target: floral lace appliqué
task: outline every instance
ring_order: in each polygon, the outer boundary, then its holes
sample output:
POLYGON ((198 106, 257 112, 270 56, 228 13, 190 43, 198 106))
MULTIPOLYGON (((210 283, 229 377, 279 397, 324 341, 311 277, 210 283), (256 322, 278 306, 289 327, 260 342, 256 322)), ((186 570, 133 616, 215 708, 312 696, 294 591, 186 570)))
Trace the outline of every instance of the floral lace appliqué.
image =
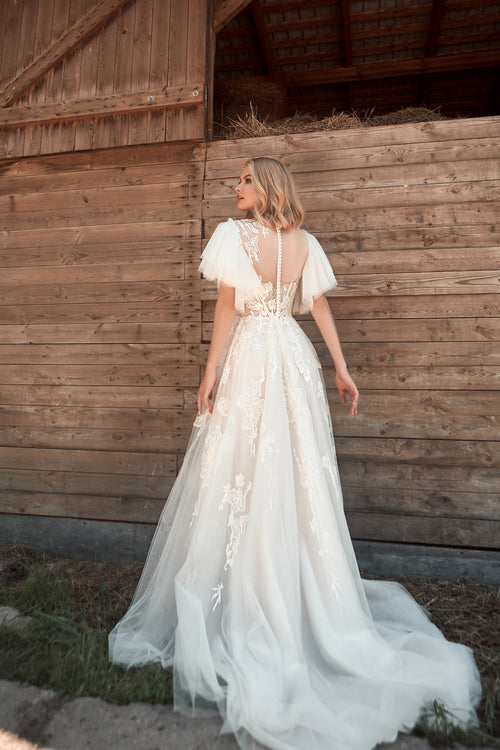
POLYGON ((265 373, 262 368, 259 379, 250 377, 249 382, 244 393, 239 395, 237 399, 237 405, 243 410, 244 414, 242 422, 242 427, 247 433, 250 444, 250 452, 253 457, 255 454, 255 440, 258 430, 258 425, 264 406, 264 400, 262 397, 262 388, 265 378, 265 373))
POLYGON ((341 496, 341 486, 337 468, 333 466, 329 456, 322 456, 322 465, 326 472, 327 471, 331 479, 333 485, 336 491, 335 494, 335 501, 340 504, 341 496))
POLYGON ((269 229, 260 225, 255 221, 250 220, 238 220, 234 222, 238 227, 243 246, 250 260, 258 259, 260 252, 258 242, 260 232, 265 237, 269 234, 269 229))
POLYGON ((235 478, 235 486, 231 488, 230 485, 225 485, 223 489, 223 496, 220 504, 219 509, 223 509, 224 505, 228 504, 230 508, 228 520, 228 527, 230 531, 230 538, 226 548, 226 561, 224 566, 224 570, 233 565, 234 559, 245 531, 249 515, 244 513, 246 509, 246 499, 252 486, 250 480, 245 486, 245 476, 240 472, 235 478))
POLYGON ((311 511, 310 528, 317 540, 318 544, 318 553, 320 557, 327 555, 333 555, 333 549, 331 536, 323 527, 317 502, 317 498, 321 491, 318 485, 318 480, 315 468, 310 460, 301 460, 296 451, 294 449, 294 454, 299 470, 301 486, 306 489, 311 511))

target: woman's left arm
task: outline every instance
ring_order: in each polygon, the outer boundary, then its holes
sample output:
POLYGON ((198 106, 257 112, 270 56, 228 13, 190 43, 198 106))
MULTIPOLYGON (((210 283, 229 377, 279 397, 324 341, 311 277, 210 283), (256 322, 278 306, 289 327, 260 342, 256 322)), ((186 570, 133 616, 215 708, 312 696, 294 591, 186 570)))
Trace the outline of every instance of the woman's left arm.
POLYGON ((235 288, 221 283, 219 287, 219 292, 215 309, 214 320, 211 341, 203 378, 198 391, 198 414, 201 414, 203 405, 211 414, 213 409, 211 401, 213 391, 216 381, 216 374, 217 366, 233 322, 235 315, 235 288))
POLYGON ((349 394, 351 402, 350 409, 350 415, 356 415, 359 397, 359 392, 354 382, 347 369, 336 327, 334 319, 327 300, 324 294, 314 298, 314 303, 311 312, 314 319, 321 333, 334 362, 336 373, 336 384, 342 403, 346 403, 346 392, 349 394))

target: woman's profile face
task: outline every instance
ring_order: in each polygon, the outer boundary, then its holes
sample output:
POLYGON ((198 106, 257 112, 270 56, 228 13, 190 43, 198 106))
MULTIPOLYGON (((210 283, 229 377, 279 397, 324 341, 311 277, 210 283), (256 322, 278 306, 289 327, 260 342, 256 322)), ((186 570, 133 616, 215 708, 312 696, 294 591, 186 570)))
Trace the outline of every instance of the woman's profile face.
POLYGON ((238 209, 245 212, 254 210, 256 202, 256 194, 249 166, 245 166, 240 176, 239 184, 235 187, 238 209))

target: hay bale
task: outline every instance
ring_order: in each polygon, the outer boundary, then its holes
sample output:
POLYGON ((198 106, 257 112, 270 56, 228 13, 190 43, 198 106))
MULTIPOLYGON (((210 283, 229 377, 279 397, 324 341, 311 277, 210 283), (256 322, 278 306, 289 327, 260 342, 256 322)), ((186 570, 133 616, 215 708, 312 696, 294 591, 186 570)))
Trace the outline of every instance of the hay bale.
MULTIPOLYGON (((242 109, 235 99, 229 109, 219 111, 219 120, 215 123, 214 140, 249 138, 329 130, 342 130, 354 128, 404 124, 449 119, 440 113, 438 109, 429 109, 424 106, 403 108, 384 115, 376 115, 373 111, 361 113, 355 112, 334 112, 328 117, 320 118, 310 113, 299 113, 279 119, 272 115, 272 107, 266 112, 266 104, 259 105, 247 99, 242 109)), ((264 100, 266 93, 270 93, 271 89, 264 91, 264 100)), ((240 93, 244 100, 243 89, 240 93)), ((227 92, 233 90, 228 87, 227 92)))

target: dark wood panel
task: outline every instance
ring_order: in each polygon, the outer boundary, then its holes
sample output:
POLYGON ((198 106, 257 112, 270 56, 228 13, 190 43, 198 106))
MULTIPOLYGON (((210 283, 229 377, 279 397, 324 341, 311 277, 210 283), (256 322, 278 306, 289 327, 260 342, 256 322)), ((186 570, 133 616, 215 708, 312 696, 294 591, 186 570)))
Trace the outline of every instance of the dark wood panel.
POLYGON ((5 514, 13 513, 34 516, 40 516, 70 518, 95 519, 101 521, 111 520, 127 522, 156 523, 164 505, 164 500, 150 497, 135 497, 127 495, 122 497, 99 495, 82 495, 64 492, 60 493, 51 491, 46 493, 41 491, 30 492, 7 490, 0 490, 0 513, 5 514))
POLYGON ((351 536, 356 539, 363 539, 439 545, 453 547, 500 548, 500 523, 485 520, 448 518, 439 523, 432 517, 409 516, 405 514, 381 514, 365 512, 350 511, 346 513, 351 536))

